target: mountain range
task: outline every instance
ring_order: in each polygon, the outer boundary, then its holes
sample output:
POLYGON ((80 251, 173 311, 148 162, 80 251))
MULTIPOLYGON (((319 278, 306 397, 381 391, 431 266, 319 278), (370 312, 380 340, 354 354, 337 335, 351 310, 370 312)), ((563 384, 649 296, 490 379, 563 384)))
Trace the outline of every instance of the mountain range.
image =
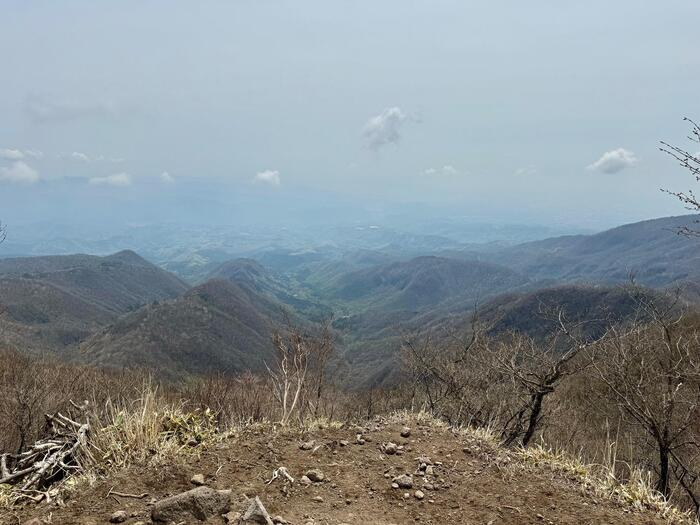
POLYGON ((424 255, 412 256, 421 237, 406 236, 410 249, 399 249, 391 245, 346 250, 330 246, 258 249, 249 257, 209 263, 206 273, 201 266, 195 285, 184 282, 195 275, 189 270, 178 276, 162 268, 178 268, 177 264, 154 265, 130 250, 103 257, 88 255, 50 256, 0 259, 0 343, 29 352, 52 352, 69 359, 109 367, 145 367, 172 381, 214 371, 235 374, 248 370, 261 371, 272 357, 271 333, 288 323, 304 328, 329 318, 336 332, 339 357, 347 383, 374 384, 390 381, 399 370, 395 356, 404 333, 449 327, 462 329, 476 306, 495 332, 520 331, 541 339, 551 327, 542 315, 543 306, 564 309, 573 320, 588 321, 592 335, 610 323, 628 317, 635 307, 622 287, 632 272, 638 282, 655 290, 683 286, 690 302, 698 297, 700 242, 674 233, 695 217, 666 218, 627 225, 593 235, 564 236, 510 246, 491 244, 479 247, 435 249, 435 239, 430 236, 424 255))

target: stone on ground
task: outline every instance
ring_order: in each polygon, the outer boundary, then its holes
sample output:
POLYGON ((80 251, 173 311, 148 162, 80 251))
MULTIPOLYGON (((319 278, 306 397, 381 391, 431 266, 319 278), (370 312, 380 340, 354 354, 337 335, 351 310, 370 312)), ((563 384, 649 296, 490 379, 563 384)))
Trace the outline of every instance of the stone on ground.
POLYGON ((231 490, 216 490, 202 486, 164 499, 155 503, 151 513, 152 521, 157 522, 181 522, 193 517, 201 521, 205 521, 211 517, 225 514, 230 511, 231 501, 231 490))

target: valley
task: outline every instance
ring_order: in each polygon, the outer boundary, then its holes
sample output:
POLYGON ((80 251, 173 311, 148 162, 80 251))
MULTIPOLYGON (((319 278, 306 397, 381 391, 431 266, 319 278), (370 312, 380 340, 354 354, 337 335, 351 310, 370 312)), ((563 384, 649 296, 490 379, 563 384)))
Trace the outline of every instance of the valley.
POLYGON ((688 302, 698 297, 693 284, 700 276, 700 244, 673 231, 694 219, 686 215, 627 225, 596 234, 558 237, 512 245, 495 243, 462 245, 447 238, 370 232, 363 242, 356 230, 347 249, 286 238, 289 247, 263 243, 244 257, 226 258, 221 252, 208 253, 194 244, 192 251, 200 256, 198 264, 183 267, 175 260, 152 264, 131 250, 106 256, 78 255, 0 258, 1 341, 8 347, 36 354, 55 354, 66 360, 109 367, 145 368, 170 381, 213 372, 236 375, 248 370, 262 373, 272 356, 271 335, 283 325, 306 327, 331 319, 338 349, 335 370, 349 387, 392 384, 401 372, 396 353, 405 334, 420 332, 449 333, 467 337, 471 315, 476 308, 496 332, 519 331, 537 337, 548 331, 544 310, 562 307, 569 317, 598 327, 632 314, 632 301, 621 288, 633 276, 639 284, 658 290, 680 289, 688 302))

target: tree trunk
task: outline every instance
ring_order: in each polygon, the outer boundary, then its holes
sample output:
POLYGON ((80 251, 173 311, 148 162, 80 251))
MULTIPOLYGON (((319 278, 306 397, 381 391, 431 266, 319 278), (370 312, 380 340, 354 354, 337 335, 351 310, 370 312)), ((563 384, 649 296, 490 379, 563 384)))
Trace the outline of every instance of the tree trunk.
POLYGON ((533 395, 532 405, 527 428, 522 440, 523 447, 527 447, 535 433, 537 425, 539 421, 542 408, 542 403, 546 392, 540 391, 535 392, 533 395))
POLYGON ((669 469, 669 460, 670 452, 667 445, 659 443, 659 478, 657 484, 657 489, 664 497, 668 497, 669 493, 669 478, 670 474, 669 469))

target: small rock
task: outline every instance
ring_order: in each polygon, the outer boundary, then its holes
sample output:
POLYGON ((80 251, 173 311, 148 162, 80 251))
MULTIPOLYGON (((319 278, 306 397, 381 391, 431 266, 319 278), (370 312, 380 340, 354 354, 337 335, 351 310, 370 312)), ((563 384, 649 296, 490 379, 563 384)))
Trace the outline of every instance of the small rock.
POLYGON ((398 489, 399 487, 398 483, 394 482, 392 482, 391 487, 394 489, 398 489))
POLYGON ((419 500, 423 500, 425 496, 425 494, 420 490, 416 490, 414 494, 414 497, 419 500))
POLYGON ((401 488, 408 489, 412 488, 413 484, 413 480, 411 475, 407 474, 403 474, 394 478, 393 481, 395 483, 401 488))
POLYGON ((315 502, 322 503, 324 501, 322 496, 316 496, 311 499, 315 502))
POLYGON ((340 440, 339 443, 341 447, 345 447, 349 445, 349 442, 346 440, 340 440))
POLYGON ((312 482, 310 478, 305 475, 300 478, 300 482, 306 485, 310 485, 312 482))
POLYGON ((197 474, 193 475, 190 481, 193 485, 201 486, 205 484, 205 480, 204 475, 200 473, 201 474, 197 474))
POLYGON ((302 450, 307 451, 313 449, 314 443, 314 441, 308 441, 310 442, 305 442, 300 445, 299 448, 302 450))
POLYGON ((283 525, 288 525, 291 523, 290 522, 286 520, 281 516, 277 515, 272 517, 272 520, 274 524, 283 525))
POLYGON ((389 443, 384 444, 383 449, 384 453, 388 455, 393 455, 397 453, 398 448, 396 444, 391 442, 387 442, 389 443))
POLYGON ((234 525, 238 523, 241 517, 241 516, 240 512, 238 512, 232 511, 222 515, 223 519, 224 519, 225 523, 234 525))
POLYGON ((110 523, 121 523, 125 522, 128 518, 128 516, 126 512, 122 510, 119 510, 114 512, 109 519, 110 523))
POLYGON ((312 469, 306 472, 306 477, 313 482, 320 482, 324 481, 325 477, 324 473, 321 470, 317 469, 312 469))
POLYGON ((237 525, 254 524, 273 525, 273 521, 258 496, 245 503, 245 507, 242 511, 240 517, 236 523, 237 525))
POLYGON ((403 498, 405 499, 409 499, 410 497, 410 493, 407 492, 403 494, 403 498))
POLYGON ((410 437, 411 433, 411 429, 408 427, 403 427, 400 433, 401 437, 407 438, 410 437))

